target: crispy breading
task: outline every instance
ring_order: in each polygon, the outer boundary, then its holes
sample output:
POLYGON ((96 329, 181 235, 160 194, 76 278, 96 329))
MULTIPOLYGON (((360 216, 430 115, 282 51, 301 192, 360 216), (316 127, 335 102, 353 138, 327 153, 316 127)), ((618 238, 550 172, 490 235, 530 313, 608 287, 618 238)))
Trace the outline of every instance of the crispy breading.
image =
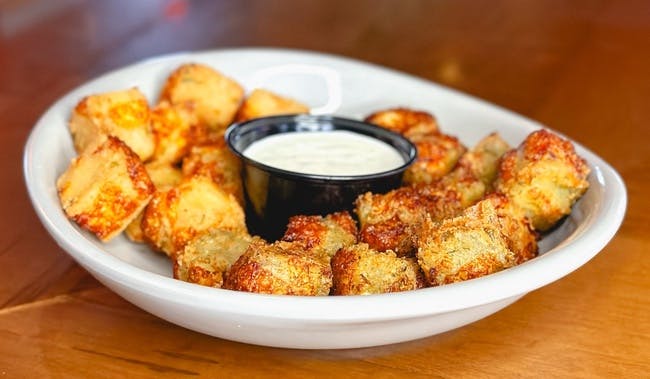
MULTIPOLYGON (((166 190, 179 184, 182 178, 182 174, 180 169, 164 161, 153 161, 145 164, 146 170, 154 185, 157 190, 166 190)), ((145 242, 145 238, 141 226, 144 208, 129 224, 124 231, 126 235, 131 241, 139 243, 145 242)))
POLYGON ((483 200, 468 208, 459 216, 436 222, 428 220, 422 229, 418 244, 417 259, 429 285, 434 286, 472 279, 496 272, 515 265, 533 257, 537 252, 536 237, 526 219, 515 212, 510 212, 505 197, 496 196, 483 200))
POLYGON ((497 134, 491 134, 484 138, 473 148, 462 156, 454 169, 448 174, 427 184, 403 187, 384 194, 363 194, 357 198, 355 210, 360 222, 360 240, 369 244, 372 248, 380 251, 393 250, 399 255, 409 255, 414 253, 418 234, 425 219, 440 220, 460 214, 463 210, 483 198, 491 182, 500 157, 508 145, 497 134))
POLYGON ((144 213, 144 206, 136 216, 127 226, 124 230, 124 232, 128 239, 136 243, 144 243, 145 241, 144 233, 143 233, 141 225, 144 213))
POLYGON ((69 127, 76 151, 80 153, 87 148, 91 148, 105 141, 107 136, 111 135, 120 139, 135 152, 143 162, 152 156, 154 149, 154 141, 150 126, 150 109, 146 98, 136 87, 126 90, 109 92, 87 96, 80 101, 73 110, 69 123, 69 127))
POLYGON ((175 186, 179 184, 183 178, 183 175, 181 169, 167 162, 153 161, 145 163, 145 167, 147 172, 157 189, 164 190, 175 186))
POLYGON ((189 149, 192 137, 191 132, 191 125, 180 113, 180 112, 167 101, 162 101, 151 110, 151 126, 155 142, 155 148, 152 160, 164 162, 175 163, 179 162, 187 153, 189 149))
POLYGON ((571 212, 572 205, 582 196, 589 186, 587 179, 590 170, 585 160, 577 155, 571 142, 566 140, 547 130, 541 129, 530 134, 516 150, 511 150, 502 157, 495 186, 496 190, 504 194, 530 218, 535 229, 542 231, 547 230, 563 217, 571 212))
MULTIPOLYGON (((495 179, 500 158, 509 148, 508 144, 496 133, 492 133, 481 140, 470 150, 463 154, 454 168, 450 173, 426 186, 423 187, 428 189, 453 191, 457 193, 460 200, 459 206, 463 209, 475 203, 484 197, 487 192, 491 190, 493 184, 495 179)), ((434 217, 434 219, 442 219, 439 217, 434 217)))
POLYGON ((360 241, 367 243, 374 249, 381 251, 392 250, 401 256, 412 254, 415 248, 417 231, 427 217, 423 199, 419 196, 416 187, 403 187, 384 194, 375 194, 368 192, 361 195, 355 200, 355 212, 360 224, 360 232, 359 237, 360 241))
POLYGON ((188 178, 184 178, 179 185, 170 189, 157 191, 146 208, 142 222, 142 228, 146 240, 154 250, 160 251, 172 256, 197 234, 211 228, 223 228, 237 231, 246 232, 244 211, 233 195, 226 192, 218 187, 210 178, 202 176, 194 176, 188 178))
POLYGON ((403 135, 416 145, 417 157, 415 161, 406 171, 404 175, 404 183, 409 184, 417 184, 430 183, 440 178, 450 172, 466 149, 457 138, 441 133, 433 115, 424 111, 402 108, 393 108, 376 112, 366 117, 365 121, 403 135))
POLYGON ((375 112, 365 118, 365 121, 403 135, 409 139, 424 135, 430 135, 439 133, 437 122, 433 115, 424 111, 405 108, 393 108, 375 112))
MULTIPOLYGON (((439 180, 429 185, 422 186, 420 191, 439 192, 448 193, 447 198, 454 198, 458 201, 453 204, 455 210, 462 210, 482 199, 487 192, 488 187, 479 179, 471 175, 458 171, 454 173, 447 175, 439 180)), ((453 215, 448 212, 441 215, 433 214, 433 219, 438 220, 453 215)), ((459 212, 453 213, 458 214, 459 212)))
POLYGON ((196 146, 192 147, 188 155, 183 159, 182 168, 183 176, 188 177, 198 175, 206 176, 210 178, 223 190, 234 195, 241 205, 244 205, 244 194, 241 176, 241 163, 239 158, 232 153, 223 140, 221 142, 200 146, 196 146))
POLYGON ((253 90, 244 101, 240 107, 235 118, 236 122, 241 122, 252 119, 265 116, 296 114, 305 114, 310 112, 308 106, 293 99, 285 97, 267 90, 258 88, 253 90))
POLYGON ((451 136, 440 133, 435 134, 423 135, 410 138, 415 145, 417 150, 417 159, 405 170, 403 181, 407 184, 429 184, 441 178, 450 172, 454 167, 460 158, 467 150, 456 137, 451 136))
POLYGON ((333 278, 332 295, 363 295, 405 291, 417 289, 424 287, 424 279, 416 260, 412 258, 397 257, 395 253, 391 251, 381 252, 371 249, 367 244, 361 243, 342 248, 333 257, 331 263, 333 278))
POLYGON ((302 242, 308 249, 317 248, 323 250, 330 257, 334 255, 339 249, 353 244, 357 242, 357 228, 356 223, 347 211, 343 211, 327 215, 324 217, 317 215, 300 215, 292 216, 289 220, 286 231, 281 240, 289 242, 302 242))
POLYGON ((101 240, 107 242, 124 230, 127 226, 149 202, 155 189, 154 185, 148 175, 144 166, 138 157, 123 141, 109 135, 103 143, 94 148, 85 150, 73 160, 68 168, 58 179, 56 184, 62 207, 68 217, 84 228, 92 232, 101 240))
POLYGON ((308 249, 301 243, 280 241, 272 244, 251 244, 244 254, 240 256, 227 273, 223 288, 242 291, 271 294, 325 296, 329 294, 332 283, 332 274, 328 256, 318 249, 308 249))
POLYGON ((180 115, 191 118, 187 121, 196 127, 205 127, 208 134, 222 131, 232 122, 244 95, 244 91, 240 84, 207 65, 195 63, 188 63, 182 65, 170 74, 162 90, 160 101, 164 100, 184 111, 180 115))
POLYGON ((470 150, 461 156, 452 172, 450 174, 451 178, 463 178, 472 177, 477 179, 484 183, 487 188, 491 187, 496 178, 500 159, 505 153, 511 149, 508 143, 500 137, 498 133, 492 133, 482 139, 470 150))
POLYGON ((470 201, 465 197, 478 191, 472 189, 478 183, 474 181, 468 183, 469 187, 464 189, 464 182, 454 182, 453 186, 431 185, 402 187, 384 194, 364 193, 355 200, 355 211, 360 223, 360 241, 368 243, 370 247, 379 251, 393 250, 398 256, 411 255, 415 253, 418 232, 426 219, 439 220, 457 215, 466 207, 470 205, 470 201))
POLYGON ((530 220, 528 219, 520 208, 515 206, 505 195, 497 193, 492 193, 472 207, 465 210, 465 214, 474 217, 482 217, 481 214, 486 214, 492 212, 492 207, 496 213, 498 225, 498 227, 506 241, 507 246, 515 255, 516 265, 535 257, 538 253, 538 248, 537 241, 539 237, 538 233, 534 231, 530 220))
POLYGON ((252 237, 247 233, 219 228, 213 228, 205 231, 191 239, 176 255, 173 261, 173 276, 177 279, 202 285, 220 288, 223 284, 224 275, 232 265, 246 250, 253 243, 261 244, 265 242, 258 237, 252 237))
POLYGON ((435 286, 477 278, 486 275, 499 271, 509 266, 514 260, 514 255, 508 248, 497 227, 488 221, 469 221, 455 218, 444 220, 441 225, 436 226, 437 230, 430 233, 426 233, 421 246, 418 250, 418 261, 430 285, 435 286))

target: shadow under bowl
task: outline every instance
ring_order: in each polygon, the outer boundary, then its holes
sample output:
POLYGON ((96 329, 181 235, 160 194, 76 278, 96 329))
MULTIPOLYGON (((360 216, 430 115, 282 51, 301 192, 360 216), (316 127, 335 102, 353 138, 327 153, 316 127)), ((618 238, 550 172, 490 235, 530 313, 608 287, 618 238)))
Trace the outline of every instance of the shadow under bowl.
POLYGON ((272 241, 281 237, 284 232, 289 218, 294 215, 323 215, 338 211, 352 210, 356 198, 365 192, 384 193, 401 186, 403 173, 416 157, 416 147, 401 135, 365 122, 338 117, 322 115, 290 115, 265 117, 234 124, 226 131, 226 140, 229 147, 243 162, 242 176, 246 200, 247 222, 251 232, 272 241), (338 176, 307 174, 284 170, 263 164, 244 155, 244 151, 253 143, 263 138, 280 133, 338 131, 340 130, 352 132, 371 137, 384 142, 393 147, 404 158, 404 164, 394 169, 366 175, 338 176))

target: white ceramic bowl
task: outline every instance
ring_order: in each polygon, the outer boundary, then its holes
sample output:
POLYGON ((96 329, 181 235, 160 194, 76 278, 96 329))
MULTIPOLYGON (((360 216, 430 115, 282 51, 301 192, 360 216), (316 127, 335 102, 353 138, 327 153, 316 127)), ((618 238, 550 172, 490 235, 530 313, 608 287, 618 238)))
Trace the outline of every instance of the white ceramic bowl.
POLYGON ((54 182, 75 155, 66 124, 72 108, 85 95, 137 86, 154 102, 167 75, 181 63, 200 62, 208 64, 239 81, 249 90, 261 86, 308 103, 316 113, 329 113, 358 119, 378 109, 397 106, 425 109, 436 115, 444 132, 457 136, 467 145, 472 145, 490 132, 497 131, 512 145, 517 145, 532 131, 541 125, 503 109, 424 80, 366 63, 319 53, 272 49, 232 49, 193 53, 184 53, 147 60, 107 74, 70 92, 47 110, 35 126, 26 145, 24 156, 24 173, 31 200, 40 219, 59 245, 96 278, 128 301, 157 316, 192 330, 227 339, 262 345, 297 348, 352 348, 400 342, 429 336, 468 324, 496 312, 529 292, 563 277, 587 262, 603 248, 619 228, 626 208, 626 190, 620 177, 607 163, 577 143, 577 152, 587 160, 591 169, 590 188, 562 224, 542 240, 540 256, 519 266, 481 278, 444 286, 394 294, 342 297, 300 297, 261 295, 204 287, 171 279, 171 265, 167 259, 121 237, 105 245, 66 219, 59 203, 54 182))

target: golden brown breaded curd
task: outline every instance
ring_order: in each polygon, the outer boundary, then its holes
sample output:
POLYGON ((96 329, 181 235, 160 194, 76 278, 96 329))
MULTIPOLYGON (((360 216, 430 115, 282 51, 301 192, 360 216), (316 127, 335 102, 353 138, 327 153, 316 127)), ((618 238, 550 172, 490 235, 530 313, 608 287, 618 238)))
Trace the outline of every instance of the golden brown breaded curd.
POLYGON ((424 135, 430 135, 439 133, 439 129, 435 117, 429 113, 424 111, 398 107, 377 111, 366 117, 364 121, 377 125, 381 127, 403 135, 408 139, 424 135))
POLYGON ((497 225, 503 236, 509 249, 515 254, 516 264, 522 263, 536 256, 538 252, 538 248, 537 241, 539 236, 534 230, 529 219, 524 214, 520 208, 513 205, 512 203, 505 195, 497 193, 493 193, 488 195, 474 206, 465 210, 465 214, 472 217, 479 218, 485 218, 484 214, 488 214, 496 212, 496 217, 497 225))
POLYGON ((307 249, 318 248, 325 252, 330 257, 334 255, 339 249, 357 242, 357 230, 356 223, 347 211, 343 211, 327 215, 323 217, 319 215, 300 215, 292 216, 289 220, 286 231, 281 240, 291 242, 299 242, 305 245, 307 249))
POLYGON ((191 141, 191 127, 189 122, 167 101, 162 101, 151 110, 151 125, 153 134, 155 141, 155 149, 152 159, 157 161, 173 163, 179 162, 187 153, 189 149, 191 141))
POLYGON ((155 161, 145 163, 145 167, 147 172, 157 189, 167 189, 176 186, 182 181, 183 177, 181 169, 167 162, 155 161))
POLYGON ((141 226, 144 213, 144 207, 136 216, 127 226, 124 230, 124 232, 128 239, 136 243, 144 243, 145 239, 143 231, 141 226))
POLYGON ((167 190, 157 191, 145 209, 142 224, 142 229, 147 243, 155 250, 160 251, 172 256, 197 234, 211 228, 222 228, 243 232, 247 231, 245 223, 244 211, 233 195, 226 192, 218 187, 210 178, 202 176, 195 176, 184 179, 179 185, 167 190))
POLYGON ((241 205, 244 205, 244 192, 240 173, 241 169, 241 163, 238 157, 233 154, 224 142, 220 142, 207 145, 199 146, 193 146, 190 150, 189 154, 183 159, 182 168, 183 176, 188 177, 198 175, 209 177, 223 190, 234 195, 241 205))
POLYGON ((323 252, 316 249, 308 249, 301 243, 280 241, 272 244, 251 244, 244 254, 240 256, 227 273, 223 288, 242 291, 270 294, 289 295, 324 296, 329 294, 332 283, 332 274, 328 256, 323 252))
POLYGON ((164 100, 175 106, 183 109, 189 114, 195 116, 194 120, 207 128, 208 131, 215 132, 223 130, 232 122, 244 96, 244 91, 240 84, 211 67, 204 64, 194 63, 188 63, 180 66, 168 77, 162 91, 160 101, 164 100))
POLYGON ((563 217, 571 212, 572 205, 582 196, 589 186, 587 178, 590 171, 585 160, 577 155, 571 142, 566 140, 547 130, 541 129, 530 134, 516 150, 511 150, 502 157, 499 168, 497 180, 495 184, 496 191, 504 194, 517 206, 524 210, 525 215, 531 219, 534 228, 541 231, 547 230, 563 217))
POLYGON ((147 204, 151 198, 155 188, 146 171, 145 167, 138 157, 124 142, 113 136, 108 136, 104 142, 96 147, 87 149, 72 161, 68 168, 58 179, 56 184, 61 205, 67 216, 79 225, 93 233, 101 240, 105 242, 110 240, 126 228, 129 224, 147 204))
POLYGON ((219 228, 213 228, 205 231, 192 238, 182 249, 178 251, 173 261, 173 277, 177 279, 206 286, 221 288, 223 284, 224 275, 232 265, 246 250, 253 243, 261 244, 265 242, 258 237, 251 237, 248 233, 219 228))
POLYGON ((450 174, 456 177, 463 177, 470 176, 479 180, 485 184, 487 188, 491 187, 497 176, 499 161, 502 156, 511 149, 508 143, 500 137, 499 133, 492 133, 482 139, 471 149, 461 156, 452 172, 450 174))
POLYGON ((415 187, 402 187, 384 194, 375 194, 368 192, 361 195, 355 200, 355 212, 360 224, 359 240, 368 244, 374 249, 381 251, 391 250, 402 256, 413 254, 416 244, 416 237, 418 230, 427 216, 424 201, 418 194, 415 187))
POLYGON ((72 135, 76 152, 81 153, 86 147, 99 145, 110 135, 117 137, 133 150, 141 160, 145 161, 153 155, 155 145, 150 123, 150 111, 148 103, 143 93, 136 88, 125 90, 109 92, 87 96, 80 101, 73 110, 69 124, 69 128, 72 135))
POLYGON ((423 185, 415 187, 420 194, 427 197, 432 206, 428 211, 431 219, 435 220, 439 220, 459 214, 464 209, 474 204, 482 198, 485 194, 487 189, 485 184, 475 177, 466 175, 448 175, 428 185, 423 185))
MULTIPOLYGON (((449 191, 457 194, 458 204, 459 208, 463 209, 475 203, 483 198, 487 192, 491 190, 497 171, 500 157, 509 149, 508 144, 495 133, 487 136, 477 143, 473 148, 462 155, 455 167, 450 173, 439 179, 423 187, 426 191, 449 191)), ((433 220, 440 220, 441 218, 434 215, 433 220)))
MULTIPOLYGON (((165 190, 175 186, 180 183, 182 176, 181 170, 169 163, 162 161, 152 161, 145 164, 146 170, 154 185, 157 190, 165 190)), ((145 242, 145 238, 141 226, 144 209, 139 212, 136 218, 132 220, 124 231, 126 235, 131 241, 139 243, 145 242)))
POLYGON ((457 282, 475 278, 490 274, 515 265, 517 261, 516 254, 510 250, 500 228, 496 210, 488 201, 480 211, 475 209, 478 205, 468 208, 462 215, 437 222, 427 220, 418 241, 417 259, 429 285, 434 286, 457 282))
POLYGON ((417 149, 417 159, 405 170, 403 181, 407 184, 429 184, 449 173, 454 167, 460 158, 467 150, 456 137, 438 133, 439 134, 424 135, 411 138, 417 149))
POLYGON ((445 192, 435 192, 423 187, 403 187, 384 194, 376 194, 366 193, 357 198, 355 203, 357 215, 360 222, 360 241, 367 243, 374 249, 381 251, 392 250, 400 256, 414 255, 418 233, 424 221, 430 217, 443 218, 452 216, 460 212, 462 208, 457 193, 453 191, 445 192))
POLYGON ((425 219, 440 220, 460 214, 462 210, 474 204, 485 196, 492 174, 496 169, 501 153, 507 145, 498 135, 493 134, 484 138, 471 150, 463 155, 452 172, 430 183, 403 187, 384 194, 375 194, 367 193, 357 197, 355 210, 360 222, 360 240, 369 244, 372 248, 380 251, 393 250, 399 255, 408 255, 414 253, 417 235, 421 226, 425 219))
POLYGON ((332 295, 363 295, 405 291, 422 288, 424 284, 423 276, 415 259, 411 258, 397 257, 393 251, 379 252, 372 249, 366 244, 361 243, 348 246, 339 250, 332 259, 331 263, 333 278, 332 295))
POLYGON ((360 225, 359 241, 369 244, 371 248, 381 251, 392 250, 399 256, 411 255, 415 253, 418 232, 426 219, 440 220, 460 214, 464 208, 470 205, 475 201, 476 193, 482 194, 483 185, 479 182, 473 180, 468 182, 460 181, 454 181, 450 184, 438 182, 434 185, 408 186, 399 188, 384 194, 364 193, 355 200, 355 209, 360 225))
POLYGON ((537 240, 538 236, 521 210, 510 203, 508 198, 501 194, 492 194, 467 209, 459 216, 436 223, 427 222, 418 241, 418 261, 430 285, 440 285, 480 277, 519 264, 536 256, 538 251, 537 240))
POLYGON ((267 116, 297 114, 304 114, 309 113, 309 107, 306 105, 293 99, 277 94, 267 90, 258 88, 253 90, 245 99, 239 109, 235 118, 236 122, 241 122, 252 119, 267 116))

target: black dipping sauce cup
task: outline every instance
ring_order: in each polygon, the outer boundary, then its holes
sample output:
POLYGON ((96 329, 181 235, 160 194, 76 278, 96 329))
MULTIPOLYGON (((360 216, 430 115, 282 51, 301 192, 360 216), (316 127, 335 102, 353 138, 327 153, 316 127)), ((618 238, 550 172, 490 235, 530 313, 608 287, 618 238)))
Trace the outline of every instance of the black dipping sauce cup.
POLYGON ((234 124, 227 129, 225 137, 229 148, 243 161, 242 176, 246 200, 246 210, 247 222, 251 233, 259 235, 270 241, 278 240, 285 231, 289 217, 296 215, 324 215, 338 211, 353 209, 355 199, 364 192, 384 193, 400 186, 404 171, 416 158, 416 147, 401 135, 365 122, 331 116, 292 115, 259 118, 234 124), (334 131, 341 130, 353 132, 380 140, 395 148, 404 159, 404 164, 397 168, 382 172, 364 175, 340 176, 305 174, 275 168, 246 157, 243 153, 248 146, 265 137, 281 133, 334 131))

